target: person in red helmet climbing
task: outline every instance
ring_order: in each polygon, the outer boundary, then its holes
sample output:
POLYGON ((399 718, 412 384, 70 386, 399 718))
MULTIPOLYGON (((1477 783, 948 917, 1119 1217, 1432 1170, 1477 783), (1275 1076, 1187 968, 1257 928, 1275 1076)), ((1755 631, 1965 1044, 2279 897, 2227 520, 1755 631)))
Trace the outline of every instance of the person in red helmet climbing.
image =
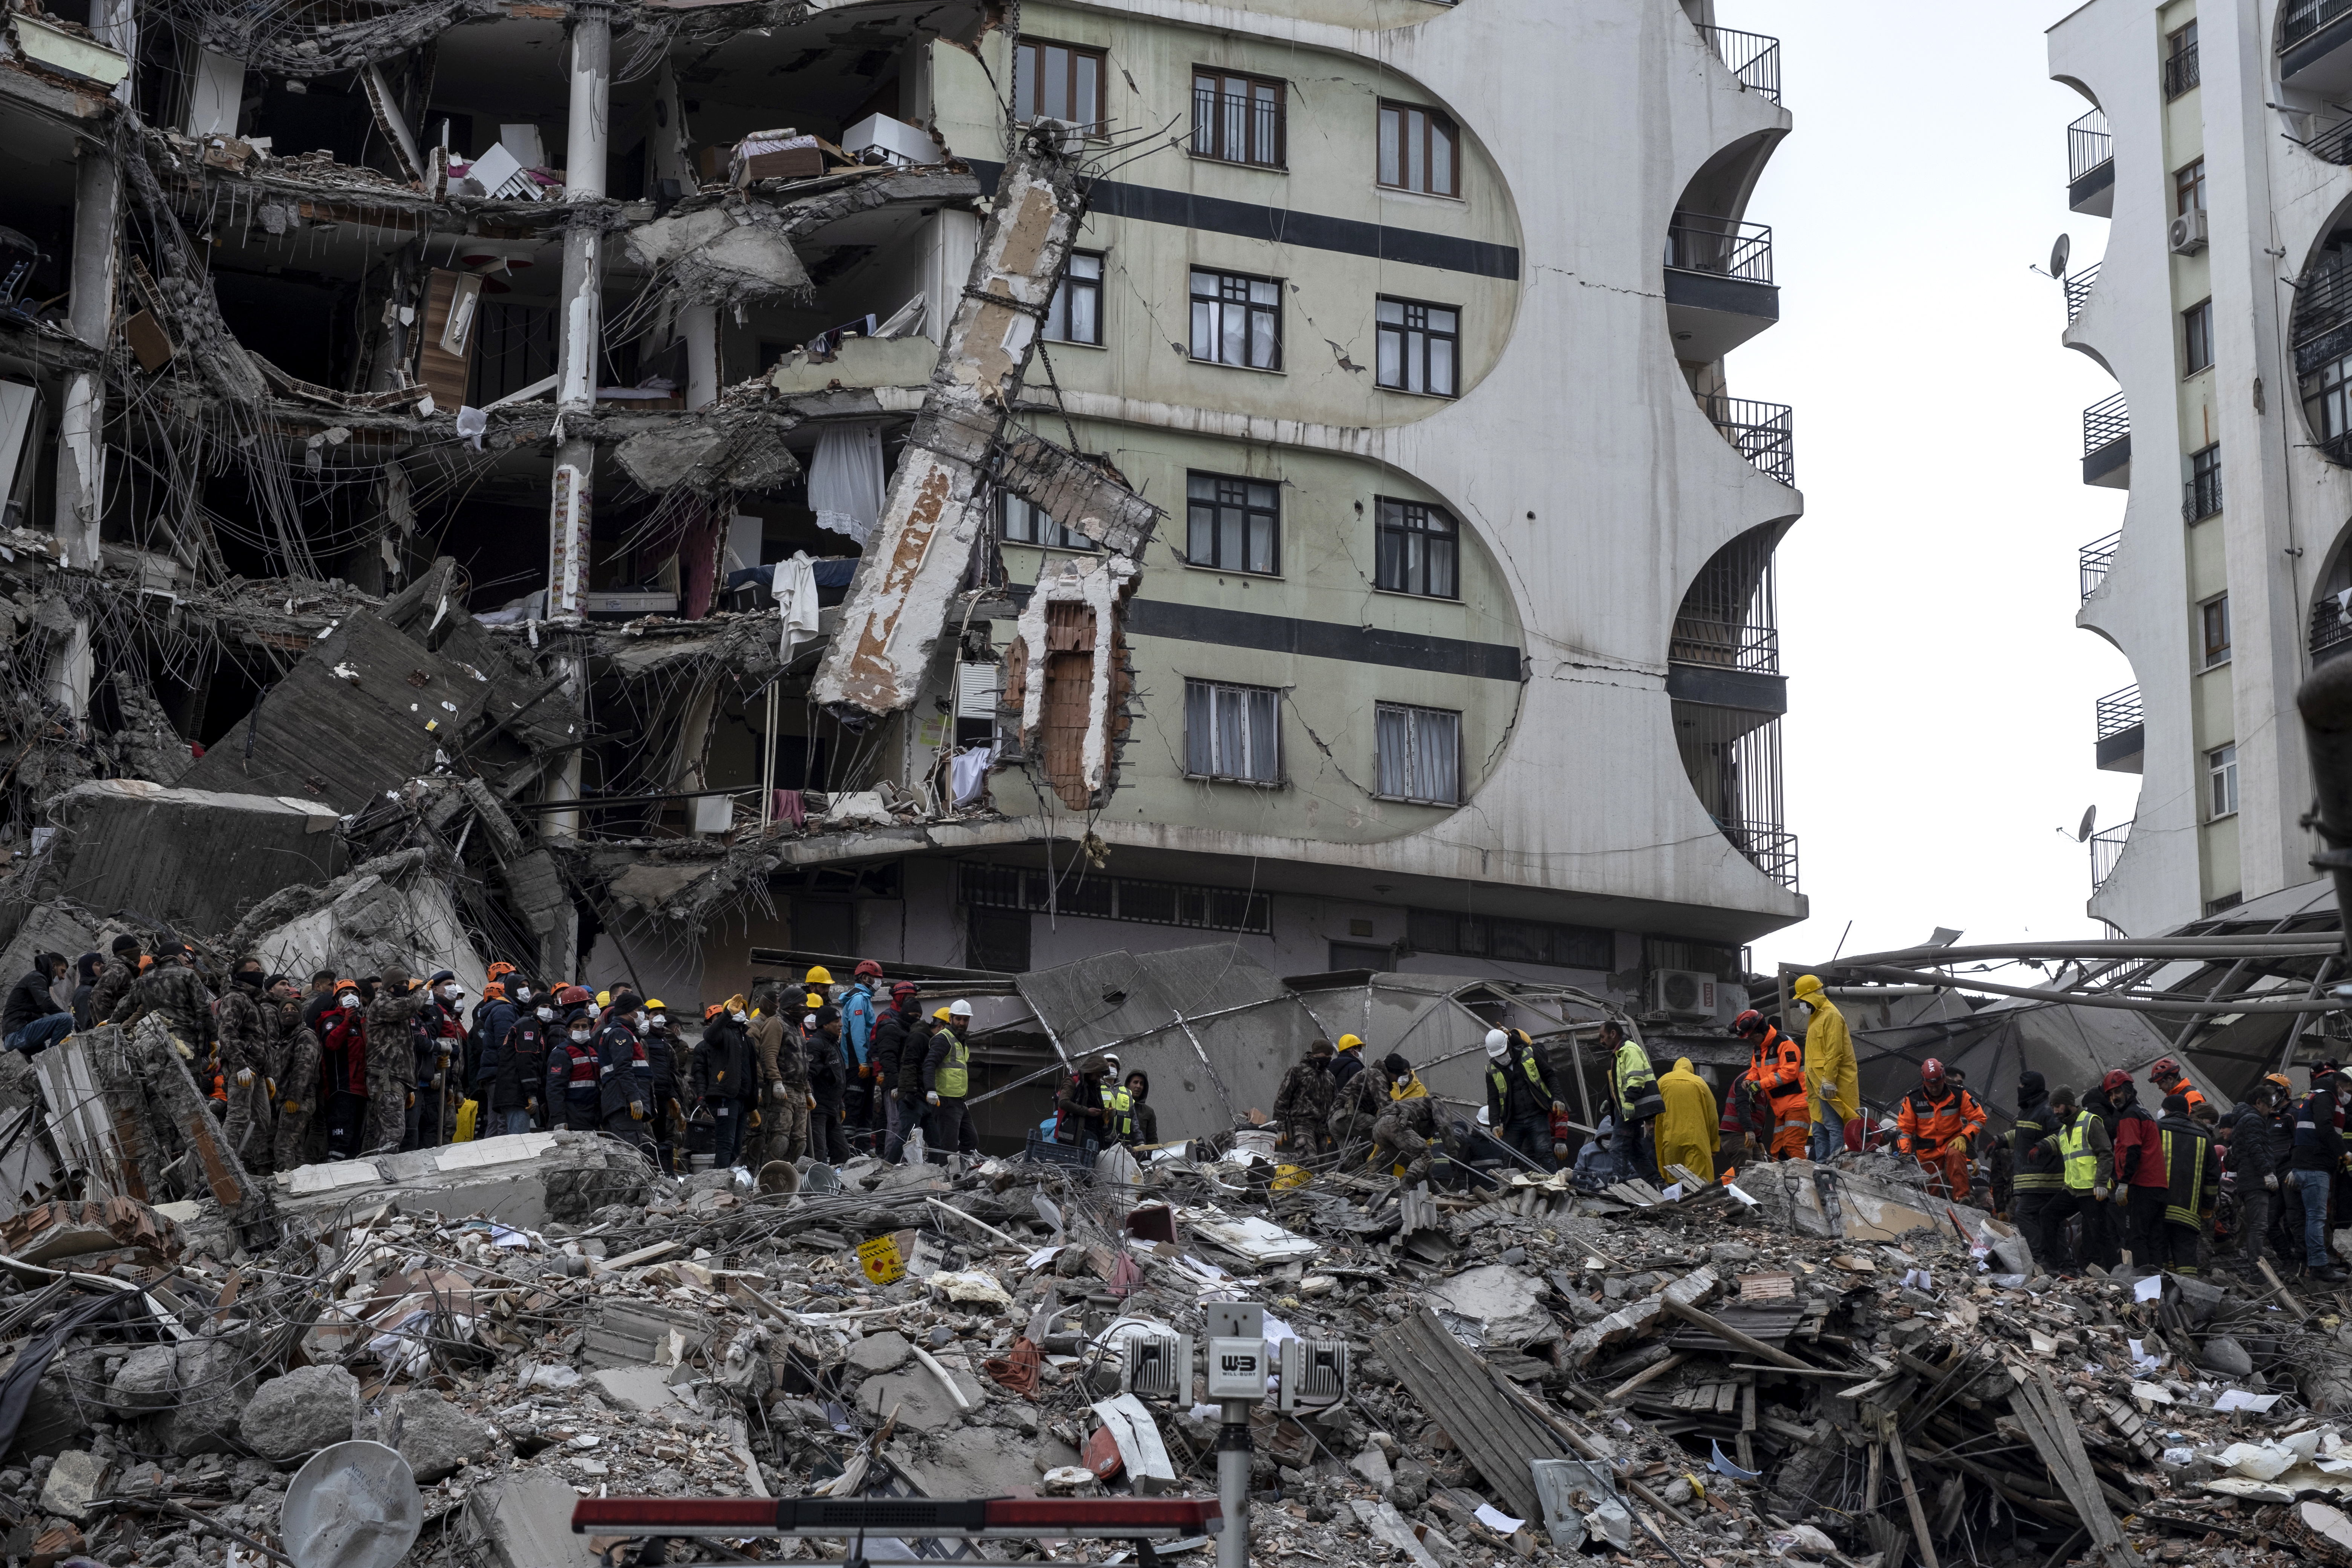
POLYGON ((1965 1200, 1970 1192, 1969 1152, 1983 1134, 1987 1114, 1972 1094, 1949 1081, 1941 1060, 1930 1058, 1921 1065, 1921 1084, 1904 1098, 1897 1114, 1897 1151, 1915 1157, 1931 1173, 1931 1193, 1965 1200))
POLYGON ((2163 1098, 2177 1094, 2183 1098, 2191 1112, 2208 1100, 2186 1076, 2175 1058, 2167 1056, 2158 1060, 2150 1068, 2148 1081, 2158 1086, 2159 1104, 2163 1098))

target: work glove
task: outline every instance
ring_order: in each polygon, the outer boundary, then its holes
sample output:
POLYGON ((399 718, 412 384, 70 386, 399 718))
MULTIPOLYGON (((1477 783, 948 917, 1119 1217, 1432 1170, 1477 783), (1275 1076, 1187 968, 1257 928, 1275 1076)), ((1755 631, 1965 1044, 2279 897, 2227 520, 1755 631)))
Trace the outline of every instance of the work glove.
POLYGON ((406 1094, 404 1108, 413 1108, 416 1102, 416 1096, 412 1090, 406 1094))
POLYGON ((2109 1189, 2105 1186, 2094 1186, 2093 1193, 2095 1202, 2104 1203, 2109 1198, 2109 1189))
POLYGON ((925 1098, 928 1103, 932 1106, 937 1106, 941 1102, 939 1094, 935 1091, 927 1091, 925 1098))
POLYGON ((528 1112, 536 1113, 539 1109, 539 1102, 534 1099, 527 1099, 526 1109, 528 1112))
POLYGON ((1969 1153, 1969 1140, 1964 1134, 1952 1140, 1948 1146, 1964 1157, 1969 1153))
POLYGON ((2118 1186, 2113 1191, 2109 1201, 2120 1206, 2127 1205, 2128 1199, 2128 1187, 2118 1186))
POLYGON ((286 1114, 298 1114, 303 1110, 302 1106, 297 1102, 289 1100, 281 1104, 281 1111, 286 1114))
POLYGON ((239 1088, 248 1087, 254 1082, 255 1075, 252 1068, 240 1068, 236 1075, 235 1081, 239 1088))
POLYGON ((629 1113, 633 1121, 643 1121, 646 1119, 647 1111, 644 1100, 632 1100, 629 1103, 629 1113))
POLYGON ((2265 1175, 2263 1182, 2265 1189, 2269 1191, 2277 1191, 2280 1185, 2278 1176, 2274 1173, 2265 1175))
POLYGON ((761 1113, 755 1109, 750 1115, 749 1127, 755 1129, 762 1125, 761 1113))
POLYGON ((806 1107, 810 1111, 814 1111, 817 1109, 818 1103, 814 1096, 811 1094, 806 1097, 806 1107))
POLYGON ((454 1055, 454 1047, 452 1042, 443 1039, 437 1043, 436 1050, 438 1056, 444 1058, 448 1058, 454 1055))
POLYGON ((781 1100, 788 1098, 788 1089, 786 1085, 780 1080, 772 1085, 772 1097, 781 1100))
POLYGON ((430 1079, 428 1087, 436 1092, 445 1087, 446 1074, 437 1072, 430 1079))
POLYGON ((1561 1101, 1553 1100, 1550 1107, 1553 1113, 1558 1114, 1564 1113, 1567 1108, 1561 1101))

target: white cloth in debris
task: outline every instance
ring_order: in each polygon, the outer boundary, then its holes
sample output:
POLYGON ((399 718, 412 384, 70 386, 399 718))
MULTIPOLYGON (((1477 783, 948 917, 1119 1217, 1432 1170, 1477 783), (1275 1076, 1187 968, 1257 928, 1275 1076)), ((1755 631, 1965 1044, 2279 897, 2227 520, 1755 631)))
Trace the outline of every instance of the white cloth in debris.
POLYGON ((883 503, 883 462, 878 422, 866 421, 827 425, 821 432, 809 471, 807 498, 819 525, 851 537, 863 550, 867 544, 879 520, 883 503))
POLYGON ((482 437, 487 429, 487 411, 468 405, 462 405, 456 417, 456 433, 460 437, 467 440, 477 452, 483 450, 482 437))
POLYGON ((815 639, 819 631, 819 592, 811 561, 803 551, 795 551, 791 559, 775 563, 771 588, 780 612, 782 626, 780 647, 780 656, 788 663, 798 643, 815 639))
POLYGON ((960 752, 950 761, 950 778, 954 804, 958 806, 969 805, 981 797, 993 747, 973 746, 960 752))

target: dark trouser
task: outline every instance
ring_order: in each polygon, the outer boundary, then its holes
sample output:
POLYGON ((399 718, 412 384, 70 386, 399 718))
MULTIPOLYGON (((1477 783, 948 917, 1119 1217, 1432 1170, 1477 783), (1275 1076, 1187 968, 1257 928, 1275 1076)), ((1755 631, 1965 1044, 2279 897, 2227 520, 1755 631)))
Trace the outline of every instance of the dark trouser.
POLYGON ((602 1122, 604 1131, 640 1148, 651 1155, 656 1148, 649 1122, 636 1119, 625 1105, 604 1116, 602 1122))
POLYGON ((330 1095, 326 1105, 328 1153, 329 1160, 347 1159, 358 1153, 369 1101, 364 1094, 337 1091, 330 1095))
POLYGON ((2161 1226, 2159 1243, 2167 1249, 2161 1266, 2179 1275, 2194 1276, 2199 1273, 2199 1257, 2201 1227, 2195 1225, 2184 1225, 2168 1219, 2161 1226))
POLYGON ((969 1121, 963 1098, 943 1096, 937 1106, 929 1107, 925 1131, 927 1143, 930 1150, 942 1158, 958 1152, 969 1129, 969 1121))
POLYGON ((722 1100, 711 1104, 713 1118, 713 1168, 721 1170, 732 1167, 740 1156, 748 1122, 749 1106, 722 1100))
POLYGON ((563 1108, 563 1127, 571 1131, 593 1131, 600 1126, 599 1100, 593 1090, 584 1095, 567 1094, 563 1108))
POLYGON ((2161 1268, 2168 1256, 2169 1245, 2164 1232, 2164 1213, 2168 1202, 2168 1189, 2135 1184, 2128 1188, 2127 1218, 2129 1247, 2136 1268, 2161 1268))
POLYGON ((912 1100, 894 1095, 895 1121, 887 1137, 884 1157, 889 1163, 898 1163, 903 1161, 905 1143, 918 1128, 923 1129, 927 1147, 930 1142, 931 1131, 925 1123, 926 1104, 919 1098, 912 1100))
POLYGON ((843 1104, 821 1100, 810 1112, 810 1152, 814 1160, 837 1164, 846 1163, 852 1152, 845 1130, 843 1104))
POLYGON ((1511 1120, 1504 1132, 1504 1142, 1535 1162, 1538 1168, 1549 1171, 1557 1166, 1551 1153, 1553 1141, 1549 1113, 1529 1113, 1511 1120))
POLYGON ((2304 1237, 2306 1267, 2315 1269, 2328 1267, 2333 1261, 2329 1250, 2328 1215, 2331 1173, 2324 1171, 2298 1171, 2294 1173, 2304 1213, 2304 1237))
POLYGON ((2237 1210, 2239 1232, 2238 1264, 2249 1275, 2255 1273, 2264 1254, 2265 1234, 2268 1228, 2274 1195, 2260 1184, 2258 1177, 2253 1184, 2237 1191, 2237 1210))
POLYGON ((875 1094, 870 1080, 854 1079, 847 1087, 845 1094, 845 1128, 851 1135, 850 1141, 856 1147, 866 1147, 871 1141, 865 1135, 872 1124, 875 1094))
POLYGON ((2120 1261, 2120 1238, 2124 1209, 2112 1202, 2112 1193, 2109 1201, 2077 1199, 2083 1222, 2081 1253, 2084 1265, 2095 1264, 2103 1268, 2114 1268, 2120 1261))
POLYGON ((453 1088, 447 1090, 433 1089, 428 1083, 418 1087, 411 1121, 413 1132, 409 1146, 415 1148, 436 1147, 450 1141, 459 1106, 458 1092, 453 1088))
POLYGON ((2011 1217, 2021 1235, 2024 1236, 2043 1266, 2053 1273, 2074 1267, 2064 1248, 2064 1221, 2076 1211, 2063 1189, 2030 1190, 2015 1193, 2011 1217), (2064 1198, 2063 1212, 2053 1219, 2052 1211, 2062 1207, 2060 1200, 2064 1198))
POLYGON ((6 1048, 20 1051, 28 1057, 36 1055, 73 1031, 73 1018, 71 1014, 60 1013, 44 1016, 30 1022, 5 1042, 6 1048))

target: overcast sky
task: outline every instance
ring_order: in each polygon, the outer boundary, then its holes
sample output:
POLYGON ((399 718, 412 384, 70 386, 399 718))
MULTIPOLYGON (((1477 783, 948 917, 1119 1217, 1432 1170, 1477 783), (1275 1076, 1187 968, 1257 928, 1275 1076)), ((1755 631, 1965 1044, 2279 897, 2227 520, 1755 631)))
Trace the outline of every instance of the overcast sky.
POLYGON ((2064 127, 2088 106, 2046 76, 2043 30, 2068 8, 2044 0, 2000 0, 1967 12, 1874 0, 1717 0, 1721 24, 1780 37, 1783 97, 1796 128, 1775 153, 1747 216, 1773 227, 1781 321, 1730 358, 1731 393, 1793 405, 1797 477, 1808 509, 1779 552, 1781 648, 1791 708, 1784 725, 1786 802, 1813 918, 1756 943, 1758 966, 1884 950, 1916 944, 1943 924, 1980 942, 2104 934, 2085 912, 2090 858, 2072 832, 2091 804, 2103 828, 2131 817, 2138 779, 2094 768, 2093 700, 2133 680, 2123 656, 2074 625, 2077 548, 2119 527, 2124 493, 2080 483, 2080 411, 2116 390, 2096 363, 2059 345, 2064 309, 2059 285, 2032 270, 2065 230, 2082 265, 2103 255, 2107 222, 2067 210, 2064 127))

